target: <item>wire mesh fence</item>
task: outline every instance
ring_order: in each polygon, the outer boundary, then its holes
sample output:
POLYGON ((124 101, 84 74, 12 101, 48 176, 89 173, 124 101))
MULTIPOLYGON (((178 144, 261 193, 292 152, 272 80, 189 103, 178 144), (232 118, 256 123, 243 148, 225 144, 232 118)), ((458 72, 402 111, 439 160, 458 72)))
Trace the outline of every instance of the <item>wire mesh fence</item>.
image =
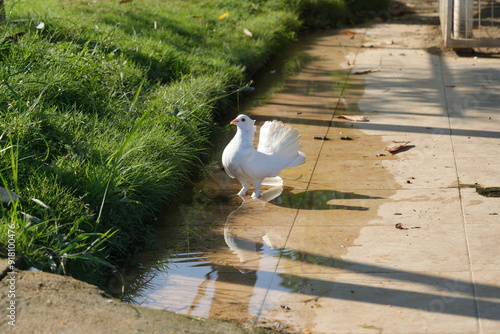
POLYGON ((494 0, 439 0, 439 13, 444 40, 446 47, 463 48, 479 48, 500 47, 500 1, 494 0))

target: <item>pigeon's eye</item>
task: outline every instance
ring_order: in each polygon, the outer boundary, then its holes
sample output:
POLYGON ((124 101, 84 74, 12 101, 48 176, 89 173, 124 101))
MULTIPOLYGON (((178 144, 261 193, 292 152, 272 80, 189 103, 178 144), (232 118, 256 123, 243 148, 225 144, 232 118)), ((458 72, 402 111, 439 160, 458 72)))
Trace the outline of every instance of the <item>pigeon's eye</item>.
POLYGON ((244 118, 243 117, 241 121, 244 122, 247 120, 244 118))

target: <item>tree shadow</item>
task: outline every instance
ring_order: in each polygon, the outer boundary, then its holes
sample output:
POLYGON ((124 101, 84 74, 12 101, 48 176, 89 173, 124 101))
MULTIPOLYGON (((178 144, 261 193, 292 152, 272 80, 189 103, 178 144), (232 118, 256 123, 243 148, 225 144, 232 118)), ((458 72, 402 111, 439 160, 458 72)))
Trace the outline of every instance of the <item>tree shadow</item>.
POLYGON ((289 208, 308 210, 344 210, 367 211, 369 208, 362 206, 341 205, 332 203, 330 202, 337 200, 364 199, 382 199, 382 197, 372 196, 351 192, 346 192, 334 190, 310 190, 296 193, 292 192, 293 188, 285 188, 279 196, 268 202, 278 206, 289 208))

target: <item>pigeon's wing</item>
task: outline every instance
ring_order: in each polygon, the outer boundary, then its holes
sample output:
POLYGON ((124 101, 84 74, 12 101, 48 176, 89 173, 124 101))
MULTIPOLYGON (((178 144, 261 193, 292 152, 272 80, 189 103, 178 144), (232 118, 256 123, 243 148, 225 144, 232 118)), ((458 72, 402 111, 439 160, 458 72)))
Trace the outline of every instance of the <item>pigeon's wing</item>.
POLYGON ((236 161, 232 160, 234 161, 223 161, 223 166, 226 172, 231 178, 235 178, 239 179, 241 176, 246 174, 244 170, 244 166, 242 166, 241 161, 236 161))
POLYGON ((235 178, 234 174, 233 176, 232 174, 229 170, 228 167, 227 169, 225 165, 224 168, 224 169, 227 174, 232 178, 235 178))
POLYGON ((255 149, 251 148, 243 151, 236 156, 229 160, 225 159, 224 154, 222 163, 226 172, 231 178, 235 178, 241 181, 241 179, 248 179, 248 177, 255 174, 255 168, 261 165, 255 158, 256 153, 255 149))

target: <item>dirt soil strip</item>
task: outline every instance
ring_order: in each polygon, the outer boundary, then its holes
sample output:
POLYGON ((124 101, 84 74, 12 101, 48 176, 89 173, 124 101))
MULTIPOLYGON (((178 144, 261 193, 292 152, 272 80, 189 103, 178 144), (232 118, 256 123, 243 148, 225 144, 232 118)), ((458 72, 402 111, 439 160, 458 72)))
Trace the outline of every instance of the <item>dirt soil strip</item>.
POLYGON ((0 281, 0 302, 2 313, 0 327, 0 333, 16 332, 21 333, 171 333, 177 334, 182 333, 273 333, 266 330, 245 328, 232 323, 206 319, 195 318, 176 314, 166 311, 126 304, 119 300, 112 297, 97 287, 69 277, 40 272, 20 271, 15 275, 8 274, 0 281), (15 306, 15 326, 10 325, 9 310, 10 304, 15 306), (9 296, 9 291, 14 291, 15 297, 9 296), (15 281, 10 278, 15 277, 15 281))

